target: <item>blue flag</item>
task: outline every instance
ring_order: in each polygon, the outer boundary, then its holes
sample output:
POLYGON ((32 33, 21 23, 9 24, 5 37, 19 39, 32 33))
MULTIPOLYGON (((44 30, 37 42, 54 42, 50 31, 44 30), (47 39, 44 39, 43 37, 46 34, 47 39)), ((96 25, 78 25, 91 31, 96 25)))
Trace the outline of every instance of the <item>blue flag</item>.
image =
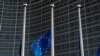
POLYGON ((97 50, 96 56, 100 56, 100 46, 97 50))
POLYGON ((78 36, 78 46, 79 52, 79 56, 81 56, 80 45, 80 38, 78 36))
POLYGON ((43 35, 39 37, 38 38, 38 39, 33 42, 31 46, 32 50, 32 53, 36 56, 43 56, 43 54, 47 52, 47 51, 51 46, 51 31, 50 30, 43 35))

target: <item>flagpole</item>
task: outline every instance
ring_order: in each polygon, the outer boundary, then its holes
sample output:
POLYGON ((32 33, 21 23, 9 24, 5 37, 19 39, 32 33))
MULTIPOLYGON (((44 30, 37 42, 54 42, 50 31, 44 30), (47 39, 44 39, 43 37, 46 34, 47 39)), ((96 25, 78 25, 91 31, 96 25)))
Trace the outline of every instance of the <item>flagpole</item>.
POLYGON ((80 11, 81 5, 79 4, 76 6, 78 7, 78 11, 79 23, 79 27, 80 39, 80 46, 81 52, 81 56, 84 56, 84 49, 83 40, 82 29, 81 16, 81 9, 80 11))
POLYGON ((54 43, 54 9, 53 11, 54 7, 54 4, 49 5, 51 6, 51 56, 55 56, 55 53, 54 46, 55 48, 54 43))
POLYGON ((21 56, 25 56, 25 34, 26 30, 25 32, 26 24, 26 10, 27 4, 26 3, 22 5, 24 5, 24 11, 23 24, 23 30, 22 41, 22 45, 21 56))

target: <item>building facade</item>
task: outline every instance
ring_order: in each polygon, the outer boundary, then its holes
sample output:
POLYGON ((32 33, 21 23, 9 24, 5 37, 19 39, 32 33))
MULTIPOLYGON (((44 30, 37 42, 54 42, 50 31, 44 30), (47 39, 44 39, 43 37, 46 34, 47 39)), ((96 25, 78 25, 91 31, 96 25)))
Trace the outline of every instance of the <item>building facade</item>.
MULTIPOLYGON (((23 20, 23 14, 24 8, 23 3, 26 1, 18 0, 0 0, 0 23, 1 27, 0 34, 0 56, 19 56, 19 51, 21 43, 22 34, 23 20)), ((26 32, 27 38, 27 41, 28 39, 29 37, 28 36, 29 32, 28 34, 29 30, 28 32, 29 27, 27 27, 26 26, 27 30, 27 34, 26 32)), ((29 25, 29 17, 27 14, 27 26, 29 25)), ((26 43, 27 46, 28 41, 26 43)), ((28 10, 27 13, 28 13, 29 10, 27 9, 28 10)), ((27 52, 26 53, 27 55, 27 52)))
MULTIPOLYGON (((53 3, 55 4, 54 11, 55 30, 55 56, 80 56, 79 39, 79 30, 78 11, 77 4, 81 4, 82 5, 81 9, 82 19, 82 25, 84 44, 84 48, 85 56, 96 56, 98 48, 100 47, 100 1, 98 0, 25 0, 27 1, 21 0, 4 0, 0 1, 0 22, 2 25, 0 33, 0 55, 3 56, 20 56, 19 53, 19 51, 21 43, 22 34, 23 18, 23 12, 24 6, 23 8, 23 3, 28 3, 27 10, 27 16, 26 33, 26 41, 25 56, 34 56, 31 51, 31 43, 39 36, 43 33, 49 30, 51 26, 51 16, 50 18, 51 13, 50 11, 51 9, 50 4, 53 3)), ((44 54, 44 56, 50 56, 50 49, 47 54, 44 54)))

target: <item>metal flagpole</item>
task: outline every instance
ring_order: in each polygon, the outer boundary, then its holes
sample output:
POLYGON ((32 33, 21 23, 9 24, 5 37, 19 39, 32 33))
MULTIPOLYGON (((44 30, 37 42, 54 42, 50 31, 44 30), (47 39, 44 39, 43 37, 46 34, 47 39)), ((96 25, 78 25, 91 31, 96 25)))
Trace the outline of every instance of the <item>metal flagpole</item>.
POLYGON ((54 9, 54 4, 49 5, 51 6, 51 56, 55 56, 54 43, 54 14, 53 7, 54 9))
POLYGON ((83 40, 82 29, 81 16, 81 9, 80 11, 81 5, 79 4, 77 5, 78 9, 78 13, 79 21, 79 26, 80 38, 80 46, 81 52, 81 56, 84 56, 84 49, 83 40))
POLYGON ((26 30, 25 32, 26 24, 26 10, 27 4, 26 3, 22 5, 24 5, 24 12, 23 25, 23 30, 22 41, 22 45, 21 56, 25 56, 25 34, 26 30))

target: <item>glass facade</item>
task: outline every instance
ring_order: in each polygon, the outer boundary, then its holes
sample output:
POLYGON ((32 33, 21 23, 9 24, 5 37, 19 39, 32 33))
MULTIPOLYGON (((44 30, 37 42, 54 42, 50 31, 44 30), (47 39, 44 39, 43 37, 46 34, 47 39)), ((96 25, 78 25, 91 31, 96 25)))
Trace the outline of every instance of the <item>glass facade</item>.
MULTIPOLYGON (((27 16, 26 33, 26 41, 25 56, 33 56, 31 50, 31 43, 40 35, 45 32, 49 29, 50 29, 51 25, 50 8, 50 4, 53 3, 55 4, 54 10, 55 30, 55 56, 80 56, 79 45, 79 30, 78 15, 77 4, 79 4, 79 2, 82 6, 81 10, 82 18, 83 37, 84 41, 84 48, 85 56, 96 56, 96 53, 99 46, 100 48, 100 1, 98 0, 25 0, 2 0, 4 1, 0 1, 0 24, 2 25, 0 33, 0 55, 3 56, 20 56, 19 53, 19 51, 21 43, 22 34, 23 18, 23 12, 24 6, 23 8, 23 3, 26 2, 28 3, 27 10, 27 16)), ((43 56, 50 56, 50 50, 48 53, 43 56)))
MULTIPOLYGON (((85 56, 96 56, 96 53, 100 43, 100 1, 98 0, 41 0, 37 1, 39 0, 33 1, 35 0, 31 1, 31 7, 30 7, 32 12, 31 13, 32 17, 31 15, 32 20, 31 18, 30 22, 32 26, 30 26, 31 32, 33 34, 29 36, 35 37, 42 33, 43 32, 47 31, 50 27, 50 6, 48 6, 52 3, 56 4, 55 5, 54 10, 55 13, 54 15, 55 19, 54 17, 55 23, 55 56, 80 56, 79 45, 79 30, 78 15, 78 11, 77 4, 79 4, 79 2, 82 6, 81 10, 82 18, 83 37, 84 41, 84 48, 85 56)), ((45 56, 50 56, 50 52, 48 52, 45 56)))
MULTIPOLYGON (((0 23, 1 27, 0 34, 0 56, 19 56, 19 50, 21 43, 22 33, 23 19, 23 10, 24 8, 23 3, 25 3, 21 0, 22 1, 18 0, 1 0, 3 1, 0 0, 0 23)), ((28 34, 29 30, 28 31, 29 27, 28 28, 29 23, 28 20, 29 22, 29 17, 27 14, 27 28, 26 26, 27 30, 26 34, 27 38, 26 39, 28 40, 28 36, 29 32, 28 34)), ((27 44, 28 42, 27 40, 26 45, 29 45, 27 44)), ((28 10, 30 9, 26 9, 28 10)), ((28 11, 27 12, 28 15, 28 11)))

